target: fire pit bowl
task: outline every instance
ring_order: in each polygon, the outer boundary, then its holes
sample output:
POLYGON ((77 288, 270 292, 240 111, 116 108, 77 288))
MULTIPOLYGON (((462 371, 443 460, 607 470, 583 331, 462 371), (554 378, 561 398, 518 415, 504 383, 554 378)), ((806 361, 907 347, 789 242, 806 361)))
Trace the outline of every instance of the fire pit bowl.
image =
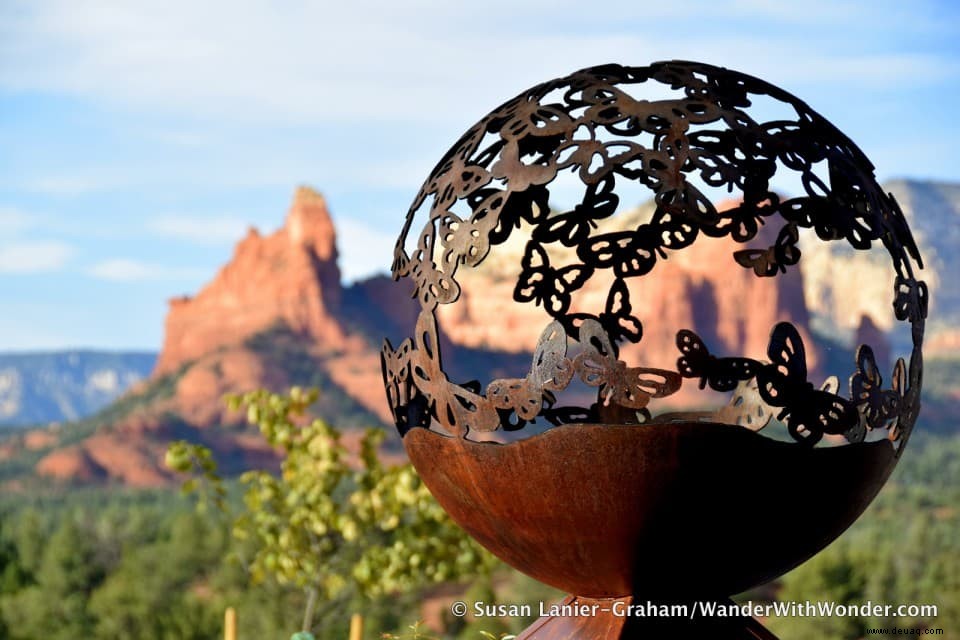
MULTIPOLYGON (((410 284, 421 308, 413 334, 395 347, 387 340, 380 355, 387 398, 410 459, 438 501, 473 538, 518 570, 572 594, 570 601, 700 598, 716 601, 777 577, 818 552, 856 520, 883 486, 905 447, 919 412, 927 286, 916 276, 923 263, 896 199, 877 185, 873 167, 856 145, 801 100, 762 80, 702 63, 672 61, 643 67, 597 66, 538 85, 498 107, 465 133, 435 167, 412 203, 393 254, 393 278, 410 284), (799 313, 764 324, 760 344, 743 338, 769 300, 761 295, 720 304, 714 290, 732 280, 770 283, 801 278, 801 259, 832 243, 890 264, 888 280, 871 289, 890 292, 890 319, 869 319, 885 344, 844 346, 813 331, 802 298, 799 313), (514 321, 511 332, 543 326, 529 368, 485 383, 452 381, 462 349, 444 331, 445 307, 462 301, 489 256, 499 250, 497 287, 506 281, 513 302, 539 313, 545 322, 514 321), (649 279, 677 277, 677 263, 697 266, 685 295, 652 297, 649 279), (630 214, 620 195, 631 188, 647 193, 651 204, 630 214), (711 286, 696 283, 720 268, 734 270, 711 286), (788 199, 773 187, 790 183, 803 192, 788 199), (675 317, 687 317, 692 324, 669 326, 675 317), (454 357, 445 369, 440 347, 454 357)), ((521 636, 611 638, 665 631, 609 614, 587 617, 548 615, 521 636)), ((697 619, 695 631, 721 637, 772 637, 748 618, 723 629, 697 619)), ((485 318, 473 304, 464 315, 492 336, 504 310, 498 301, 485 318)), ((854 276, 829 272, 838 282, 854 276)))

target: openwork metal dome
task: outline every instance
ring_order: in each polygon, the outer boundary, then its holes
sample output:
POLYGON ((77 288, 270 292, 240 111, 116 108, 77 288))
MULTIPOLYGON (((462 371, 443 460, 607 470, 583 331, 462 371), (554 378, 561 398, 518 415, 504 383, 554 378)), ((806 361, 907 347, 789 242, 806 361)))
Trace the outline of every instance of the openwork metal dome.
POLYGON ((393 276, 412 282, 422 309, 414 335, 394 349, 388 342, 382 352, 384 380, 399 430, 429 426, 466 439, 477 432, 519 429, 531 423, 652 423, 683 419, 738 424, 759 431, 773 418, 783 421, 794 441, 813 446, 826 434, 842 435, 853 444, 884 428, 893 442, 907 438, 919 410, 922 362, 921 347, 927 304, 927 286, 915 276, 922 261, 898 203, 876 183, 872 165, 854 143, 795 96, 756 78, 706 64, 673 61, 642 67, 602 65, 536 86, 500 106, 467 131, 431 172, 410 208, 393 257, 393 276), (896 361, 887 387, 870 346, 861 344, 850 366, 849 391, 833 378, 818 386, 809 380, 804 344, 798 329, 786 321, 772 326, 766 360, 717 354, 690 328, 676 327, 677 369, 642 367, 619 359, 620 344, 642 342, 644 329, 626 283, 631 279, 655 275, 660 264, 705 236, 745 244, 729 258, 761 278, 777 278, 803 259, 797 242, 802 232, 859 250, 886 249, 896 274, 891 298, 896 318, 912 327, 912 352, 896 361), (442 368, 436 310, 460 297, 462 271, 476 267, 514 233, 529 233, 513 295, 517 303, 539 305, 552 319, 540 338, 529 373, 524 378, 495 380, 486 385, 452 382, 442 368), (684 383, 731 394, 729 404, 710 413, 654 415, 655 401, 675 393, 684 383), (633 184, 647 188, 656 206, 650 219, 632 228, 609 231, 601 222, 619 212, 618 188, 633 184), (573 208, 551 211, 551 183, 567 173, 578 178, 581 196, 573 208), (609 285, 604 309, 572 311, 577 291, 594 278, 609 285), (561 406, 556 395, 574 383, 597 389, 596 402, 587 406, 561 406), (790 118, 764 121, 750 112, 757 100, 776 103, 790 118), (776 178, 802 185, 803 195, 784 199, 770 187, 776 178), (708 195, 717 191, 739 196, 737 205, 721 210, 708 195), (778 228, 773 245, 751 247, 762 227, 778 228))
MULTIPOLYGON (((854 522, 879 492, 902 453, 919 411, 927 288, 916 275, 922 261, 900 208, 877 184, 871 164, 849 139, 797 98, 761 80, 706 64, 666 61, 646 67, 598 66, 536 86, 492 111, 462 137, 432 171, 409 210, 394 256, 393 275, 411 284, 421 308, 413 336, 381 351, 385 387, 407 454, 439 503, 471 536, 519 571, 570 593, 567 603, 620 600, 722 599, 775 578, 818 552, 854 522), (724 353, 688 326, 665 327, 676 367, 628 362, 626 346, 660 335, 669 315, 635 293, 634 284, 659 275, 710 242, 726 244, 723 253, 705 253, 755 283, 779 284, 809 256, 807 244, 840 243, 852 251, 886 251, 892 263, 891 313, 910 336, 886 383, 883 358, 866 344, 844 358, 845 390, 835 376, 815 385, 803 325, 773 319, 764 358, 724 353), (547 320, 526 376, 481 382, 454 382, 442 365, 438 312, 457 301, 473 270, 504 245, 522 247, 512 299, 542 309, 547 320), (709 399, 726 392, 726 404, 712 410, 671 412, 668 403, 682 387, 709 399), (618 214, 629 190, 647 192, 653 203, 646 218, 618 214), (756 433, 774 421, 785 428, 787 443, 756 433), (781 198, 771 184, 796 184, 803 195, 781 198), (489 436, 513 430, 528 436, 499 444, 489 436), (724 208, 712 200, 717 194, 735 201, 724 208), (559 200, 576 203, 570 208, 551 208, 559 200)), ((520 639, 670 637, 773 638, 754 620, 638 620, 603 614, 592 617, 547 616, 521 634, 520 639)))

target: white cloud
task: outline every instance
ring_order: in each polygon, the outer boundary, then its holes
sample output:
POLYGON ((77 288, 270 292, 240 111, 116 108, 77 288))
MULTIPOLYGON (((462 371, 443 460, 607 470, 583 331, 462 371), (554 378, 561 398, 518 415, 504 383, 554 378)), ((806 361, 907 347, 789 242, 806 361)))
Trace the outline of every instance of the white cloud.
POLYGON ((87 270, 88 275, 101 279, 119 282, 132 282, 150 280, 167 280, 198 279, 210 274, 200 269, 185 267, 177 267, 123 258, 103 260, 87 270))
POLYGON ((22 242, 0 245, 0 273, 11 274, 20 274, 50 272, 59 271, 73 255, 74 251, 72 247, 62 242, 51 241, 47 242, 22 242))
POLYGON ((33 192, 56 196, 73 196, 111 189, 119 184, 116 179, 105 179, 91 175, 47 175, 33 178, 26 181, 21 185, 25 190, 33 192))
POLYGON ((907 85, 941 79, 956 71, 942 56, 931 54, 864 54, 854 35, 822 42, 806 28, 773 37, 767 34, 774 25, 800 24, 854 15, 863 29, 890 28, 894 16, 900 29, 922 28, 924 17, 858 2, 836 10, 833 3, 816 2, 816 8, 759 11, 755 0, 729 6, 707 2, 653 9, 646 3, 616 3, 607 10, 625 25, 640 23, 690 25, 690 29, 616 28, 583 14, 581 3, 413 3, 285 3, 282 11, 266 0, 240 3, 224 0, 207 2, 167 1, 124 2, 55 0, 41 3, 25 3, 0 18, 0 59, 17 60, 17 64, 0 67, 0 85, 15 90, 45 90, 223 120, 389 122, 446 120, 469 121, 505 97, 543 79, 591 64, 619 61, 644 62, 673 57, 702 58, 749 72, 772 71, 771 79, 786 85, 814 74, 820 87, 872 84, 880 73, 886 83, 907 85), (745 27, 730 35, 709 30, 711 19, 742 18, 745 27))
POLYGON ((250 224, 241 219, 230 217, 205 217, 174 215, 165 215, 148 222, 148 229, 155 233, 191 242, 202 244, 212 244, 233 243, 242 238, 250 224))
MULTIPOLYGON (((639 64, 668 58, 701 59, 762 77, 795 93, 834 121, 856 108, 858 121, 866 122, 885 104, 897 105, 883 122, 899 122, 914 108, 906 98, 888 98, 892 91, 908 97, 918 88, 941 85, 948 103, 959 73, 955 52, 930 46, 910 48, 951 21, 931 22, 937 11, 923 2, 908 7, 886 0, 842 3, 814 0, 797 5, 749 0, 652 4, 615 0, 601 12, 589 13, 573 0, 471 3, 410 2, 284 3, 283 11, 267 0, 230 1, 146 0, 130 3, 114 0, 0 1, 0 60, 17 60, 17 64, 0 65, 0 89, 75 97, 111 119, 105 130, 123 134, 104 139, 104 154, 95 161, 115 165, 86 167, 73 156, 76 174, 48 175, 49 167, 26 167, 14 188, 59 195, 74 195, 109 189, 273 187, 306 178, 340 185, 415 190, 446 146, 489 109, 533 83, 589 65, 614 61, 639 64)), ((854 137, 868 152, 870 136, 880 137, 878 125, 854 137)))
POLYGON ((340 255, 339 262, 343 279, 348 282, 379 273, 387 273, 390 269, 396 237, 382 232, 356 220, 338 217, 336 221, 338 251, 340 255))
POLYGON ((8 207, 0 206, 0 234, 7 236, 17 233, 33 226, 35 219, 22 210, 14 207, 8 207))

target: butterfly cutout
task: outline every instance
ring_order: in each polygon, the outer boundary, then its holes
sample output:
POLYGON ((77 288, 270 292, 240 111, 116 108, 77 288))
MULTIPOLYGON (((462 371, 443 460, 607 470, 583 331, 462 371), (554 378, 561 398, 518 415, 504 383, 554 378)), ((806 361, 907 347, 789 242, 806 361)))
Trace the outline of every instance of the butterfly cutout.
POLYGON ((779 272, 786 273, 786 267, 797 264, 800 258, 801 252, 797 245, 799 238, 796 224, 787 224, 781 230, 774 245, 766 249, 755 249, 741 250, 734 252, 733 256, 740 265, 748 268, 752 267, 757 276, 766 277, 774 276, 779 272))
POLYGON ((580 326, 580 342, 584 349, 574 360, 574 366, 582 381, 589 386, 599 387, 598 396, 601 407, 617 406, 637 410, 643 409, 652 398, 665 397, 677 391, 681 384, 680 375, 675 372, 661 369, 641 367, 627 367, 626 363, 617 360, 608 336, 598 321, 588 319, 580 326))
POLYGON ((585 184, 592 185, 607 176, 613 167, 627 163, 642 154, 644 148, 635 143, 624 140, 617 140, 610 142, 597 141, 595 135, 591 129, 591 138, 583 140, 573 139, 562 144, 556 151, 558 169, 564 169, 570 167, 577 169, 580 180, 585 184))
POLYGON ((563 246, 573 247, 578 245, 584 241, 596 227, 596 223, 584 214, 581 206, 577 206, 571 211, 552 215, 544 222, 534 229, 532 236, 536 241, 547 244, 559 241, 563 246))
MULTIPOLYGON (((889 425, 888 438, 893 443, 901 438, 901 424, 913 425, 916 418, 916 412, 919 408, 919 387, 909 385, 908 380, 910 376, 903 358, 898 358, 894 368, 891 383, 892 392, 898 396, 898 415, 894 416, 893 422, 889 425)), ((911 357, 911 371, 915 362, 911 357)))
POLYGON ((905 277, 898 274, 895 279, 895 297, 893 305, 896 318, 901 321, 908 320, 914 323, 927 318, 929 293, 926 283, 921 280, 915 280, 911 277, 905 277))
POLYGON ((858 203, 850 202, 838 204, 837 197, 831 198, 826 196, 827 190, 821 181, 811 174, 805 174, 825 195, 811 195, 791 199, 784 202, 780 208, 781 215, 787 220, 805 228, 813 228, 821 240, 836 240, 844 237, 855 249, 870 249, 871 241, 879 236, 870 226, 875 223, 872 217, 857 210, 858 203))
POLYGON ((859 175, 852 174, 840 163, 831 158, 828 162, 831 193, 833 207, 830 223, 856 249, 870 249, 872 241, 880 238, 885 231, 880 213, 882 205, 871 192, 863 188, 859 183, 859 175))
POLYGON ((719 238, 729 235, 732 239, 739 243, 747 242, 755 237, 763 221, 763 217, 772 215, 776 209, 768 203, 761 205, 745 200, 737 206, 719 212, 720 221, 716 226, 704 226, 703 231, 706 235, 719 238))
POLYGON ((656 238, 647 233, 630 231, 603 234, 577 246, 577 254, 584 263, 600 269, 612 268, 615 275, 619 278, 639 277, 651 271, 656 262, 656 238))
POLYGON ((510 141, 501 148, 499 157, 489 169, 494 178, 509 181, 510 190, 522 191, 534 185, 546 185, 555 179, 558 170, 556 164, 551 162, 524 162, 530 158, 522 156, 519 143, 515 141, 510 141))
POLYGON ((799 442, 812 446, 822 438, 823 434, 842 434, 858 422, 858 414, 853 403, 830 392, 831 388, 840 386, 830 379, 818 390, 807 379, 807 369, 805 351, 801 337, 793 325, 785 321, 775 325, 767 352, 771 363, 760 368, 757 373, 758 390, 762 398, 769 406, 782 408, 776 419, 786 421, 790 435, 799 442))
POLYGON ((513 142, 521 140, 528 136, 545 137, 550 137, 564 134, 573 124, 571 117, 563 110, 562 105, 542 105, 531 96, 526 101, 515 104, 511 116, 500 129, 500 135, 506 140, 513 142))
POLYGON ((735 184, 739 178, 739 169, 722 156, 705 149, 697 149, 703 145, 701 141, 710 139, 718 134, 728 132, 704 132, 705 136, 698 138, 699 133, 693 133, 688 137, 691 145, 690 158, 691 163, 698 169, 700 178, 707 185, 713 187, 720 187, 735 184))
POLYGON ((911 230, 907 224, 906 219, 899 204, 896 200, 892 193, 887 192, 886 203, 890 209, 884 209, 884 219, 892 230, 896 238, 910 256, 923 268, 923 261, 911 230))
POLYGON ((491 431, 499 427, 499 416, 489 402, 476 390, 451 383, 442 369, 440 358, 436 319, 431 311, 422 311, 418 318, 414 342, 416 348, 410 352, 410 365, 411 383, 427 398, 428 408, 440 424, 455 436, 465 437, 470 430, 491 431))
POLYGON ((761 431, 773 417, 773 413, 760 396, 758 384, 755 378, 750 379, 739 381, 734 390, 727 405, 720 408, 717 413, 717 419, 723 423, 740 425, 753 431, 761 431))
POLYGON ((482 188, 491 182, 492 178, 491 174, 481 166, 475 165, 466 165, 461 160, 452 165, 446 182, 438 193, 435 203, 435 207, 446 209, 457 200, 466 197, 477 190, 482 188))
POLYGON ((433 261, 434 247, 434 233, 432 227, 428 227, 422 235, 412 262, 411 274, 416 284, 416 291, 421 303, 422 307, 431 309, 438 304, 444 304, 452 302, 458 299, 461 291, 460 286, 453 277, 453 272, 449 273, 439 270, 433 261))
POLYGON ((513 410, 521 420, 532 421, 541 410, 546 396, 548 404, 552 405, 553 401, 551 391, 558 391, 567 387, 574 373, 573 363, 566 357, 567 345, 567 335, 560 323, 553 320, 541 335, 534 354, 530 373, 525 378, 505 379, 495 380, 488 385, 486 396, 495 408, 513 410))
POLYGON ((629 290, 625 281, 621 279, 616 279, 611 287, 606 301, 605 310, 597 316, 580 313, 570 314, 568 318, 570 324, 575 327, 579 326, 585 321, 591 319, 599 322, 610 339, 612 347, 616 350, 618 341, 625 339, 633 343, 639 342, 642 336, 642 326, 639 320, 632 315, 632 306, 630 302, 629 290))
POLYGON ((388 397, 388 404, 392 409, 396 409, 404 404, 409 399, 408 388, 410 354, 413 348, 411 339, 403 340, 395 351, 387 338, 381 349, 381 370, 388 397))
POLYGON ((619 198, 613 191, 615 182, 612 176, 607 176, 594 184, 588 185, 582 202, 571 211, 550 216, 533 230, 532 236, 536 241, 547 244, 559 241, 565 246, 574 247, 583 242, 596 227, 595 221, 606 218, 614 214, 619 203, 619 198))
POLYGON ((736 388, 740 382, 753 378, 762 365, 755 360, 739 357, 729 357, 719 358, 710 354, 704 342, 692 331, 684 329, 677 332, 676 343, 682 355, 676 363, 681 376, 688 378, 700 378, 699 388, 704 389, 708 383, 712 389, 722 392, 730 391, 736 388))
POLYGON ((833 205, 828 197, 813 195, 794 198, 784 201, 780 207, 780 213, 783 218, 804 228, 813 228, 820 238, 826 240, 834 240, 840 237, 833 226, 831 218, 833 210, 833 205))
POLYGON ((557 269, 550 266, 548 254, 542 246, 531 240, 527 245, 525 253, 521 263, 522 269, 519 280, 514 290, 514 298, 521 303, 533 301, 539 306, 543 306, 551 316, 557 317, 566 313, 571 303, 571 293, 579 289, 592 275, 592 268, 587 265, 572 265, 557 269))
POLYGON ((719 222, 720 217, 714 205, 705 195, 692 185, 681 180, 681 184, 674 189, 662 191, 655 196, 658 210, 669 213, 677 219, 695 222, 701 226, 713 226, 719 222))
POLYGON ((857 370, 850 380, 851 401, 856 404, 866 420, 867 426, 870 430, 883 427, 887 421, 897 416, 900 412, 902 393, 905 389, 905 365, 902 358, 898 360, 894 368, 893 379, 895 389, 886 390, 882 388, 883 381, 872 349, 867 345, 860 345, 856 354, 857 370))
POLYGON ((490 251, 489 234, 472 221, 464 221, 454 214, 448 213, 440 218, 439 238, 445 249, 443 256, 443 264, 455 267, 462 263, 468 266, 475 266, 481 262, 490 251))
POLYGON ((683 217, 667 211, 658 211, 649 225, 649 229, 656 241, 654 246, 661 258, 667 258, 664 249, 678 250, 687 247, 695 241, 699 232, 699 228, 689 220, 683 217))
POLYGON ((402 437, 413 427, 429 428, 431 419, 429 405, 425 396, 412 383, 410 375, 410 361, 413 348, 412 340, 407 338, 394 351, 389 340, 385 340, 381 352, 381 368, 389 406, 399 433, 402 437))

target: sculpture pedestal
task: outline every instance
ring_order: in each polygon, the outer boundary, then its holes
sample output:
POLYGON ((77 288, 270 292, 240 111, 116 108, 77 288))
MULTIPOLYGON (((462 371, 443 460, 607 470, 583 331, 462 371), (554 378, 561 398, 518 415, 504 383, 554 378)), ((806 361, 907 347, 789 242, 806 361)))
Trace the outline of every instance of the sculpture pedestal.
MULTIPOLYGON (((695 611, 693 616, 689 616, 689 608, 693 606, 692 602, 653 602, 630 597, 614 599, 593 599, 574 596, 569 596, 555 607, 570 615, 548 615, 540 618, 518 636, 517 640, 639 640, 650 638, 709 638, 713 640, 777 640, 776 636, 767 630, 754 618, 741 616, 731 617, 704 617, 695 611), (687 616, 669 616, 673 604, 687 607, 687 616)), ((731 604, 727 601, 719 604, 731 604)))

